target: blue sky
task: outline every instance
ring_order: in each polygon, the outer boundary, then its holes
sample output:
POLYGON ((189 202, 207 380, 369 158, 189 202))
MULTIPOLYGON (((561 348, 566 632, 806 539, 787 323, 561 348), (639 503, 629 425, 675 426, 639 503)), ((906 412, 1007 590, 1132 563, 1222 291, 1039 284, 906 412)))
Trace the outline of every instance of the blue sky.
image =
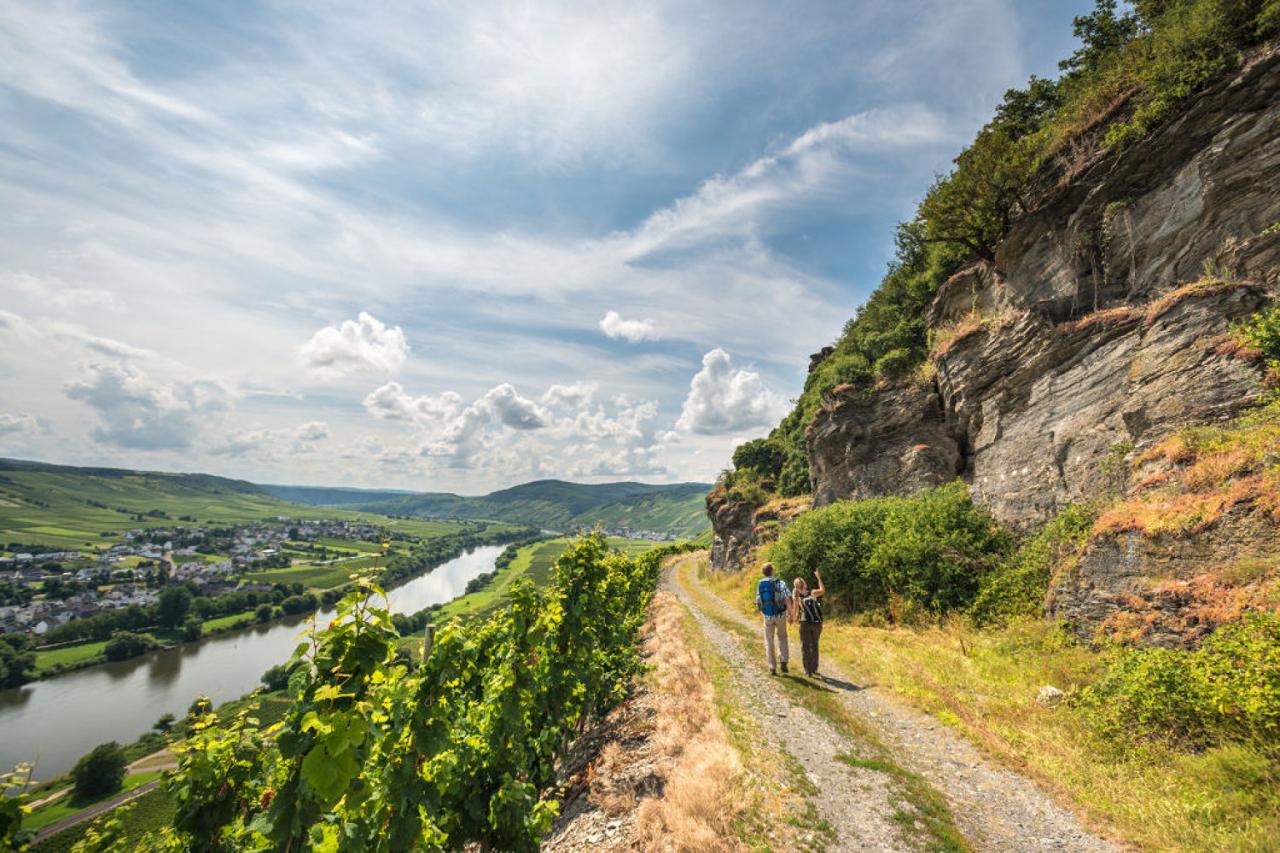
POLYGON ((808 353, 831 341, 882 276, 895 226, 986 118, 1005 89, 1054 70, 1071 49, 1070 20, 1091 3, 922 0, 662 3, 18 2, 0 12, 0 454, 68 463, 205 471, 264 481, 482 492, 534 478, 671 481, 713 478, 737 442, 767 432, 802 386, 808 353))

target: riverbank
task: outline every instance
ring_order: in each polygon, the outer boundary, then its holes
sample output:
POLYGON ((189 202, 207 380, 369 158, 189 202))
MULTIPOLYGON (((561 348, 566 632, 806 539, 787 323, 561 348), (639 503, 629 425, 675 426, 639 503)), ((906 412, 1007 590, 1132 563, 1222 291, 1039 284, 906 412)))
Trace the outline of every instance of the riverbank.
MULTIPOLYGON (((379 582, 388 586, 430 571, 475 547, 510 542, 529 535, 527 529, 500 526, 480 531, 446 535, 416 542, 414 551, 389 553, 382 558, 388 562, 379 573, 379 582)), ((350 572, 376 567, 379 557, 371 556, 339 561, 340 565, 325 565, 322 575, 316 575, 310 566, 287 569, 267 569, 245 577, 249 581, 267 583, 335 582, 330 585, 307 585, 302 593, 316 596, 320 608, 330 606, 351 589, 350 572)), ((198 643, 220 634, 238 631, 258 625, 269 625, 295 618, 298 613, 290 613, 275 602, 270 619, 258 619, 255 615, 261 604, 238 612, 209 618, 202 622, 200 637, 193 639, 185 638, 183 629, 151 627, 141 629, 137 632, 154 640, 161 650, 171 650, 187 643, 198 643)), ((30 682, 52 678, 112 662, 107 659, 105 652, 109 639, 64 645, 49 649, 36 649, 36 667, 30 682)), ((140 657, 157 649, 143 649, 125 660, 140 657)))
MULTIPOLYGON (((36 765, 37 779, 65 774, 79 757, 103 741, 131 742, 145 734, 151 723, 166 713, 182 718, 196 695, 207 695, 216 704, 240 697, 257 687, 265 670, 288 659, 310 615, 298 615, 268 623, 223 632, 196 643, 188 643, 123 662, 111 662, 0 692, 0 764, 11 767, 23 761, 36 765)), ((490 570, 503 548, 495 544, 477 547, 387 589, 393 611, 401 614, 414 613, 459 596, 473 578, 490 570)), ((314 615, 322 621, 332 618, 330 609, 314 615)))

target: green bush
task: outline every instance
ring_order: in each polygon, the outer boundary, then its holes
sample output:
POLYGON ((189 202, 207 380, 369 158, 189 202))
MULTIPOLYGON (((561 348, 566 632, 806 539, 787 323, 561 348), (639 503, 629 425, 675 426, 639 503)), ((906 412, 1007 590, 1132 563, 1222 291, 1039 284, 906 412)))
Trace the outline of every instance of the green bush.
POLYGON ((735 469, 751 469, 762 475, 776 478, 780 472, 786 456, 777 441, 766 438, 759 438, 742 444, 734 449, 732 459, 735 469))
POLYGON ((993 572, 984 577, 978 594, 968 611, 971 618, 978 624, 1002 623, 1010 619, 1022 616, 1038 617, 1042 614, 1044 602, 1053 569, 1062 560, 1079 550, 1086 540, 1096 514, 1094 508, 1080 505, 1069 505, 1055 518, 1046 524, 993 572))
POLYGON ((74 782, 74 794, 80 798, 95 797, 113 793, 121 788, 126 772, 127 761, 123 750, 118 743, 112 741, 98 746, 78 761, 71 772, 74 782))
POLYGON ((116 631, 104 647, 104 656, 109 661, 122 661, 159 648, 160 644, 150 635, 128 631, 116 631))
POLYGON ((1259 352, 1269 365, 1280 367, 1280 302, 1255 315, 1247 321, 1236 326, 1233 330, 1235 337, 1242 343, 1259 352))
POLYGON ((909 497, 888 497, 837 503, 803 514, 785 530, 771 551, 771 558, 784 578, 821 571, 831 596, 853 612, 885 611, 893 598, 936 614, 967 606, 976 594, 982 578, 1008 554, 1012 540, 985 510, 973 504, 964 483, 956 482, 909 497))
POLYGON ((200 639, 203 634, 203 622, 199 617, 191 616, 184 621, 181 630, 181 636, 184 641, 195 641, 200 639))
POLYGON ((1074 702, 1089 718, 1096 731, 1108 740, 1122 745, 1157 739, 1194 749, 1233 741, 1258 743, 1272 749, 1280 745, 1280 614, 1257 611, 1217 630, 1195 651, 1154 648, 1113 648, 1105 673, 1074 702))
POLYGON ((723 471, 717 481, 716 489, 723 491, 726 500, 762 505, 771 498, 773 483, 751 467, 742 469, 723 471))

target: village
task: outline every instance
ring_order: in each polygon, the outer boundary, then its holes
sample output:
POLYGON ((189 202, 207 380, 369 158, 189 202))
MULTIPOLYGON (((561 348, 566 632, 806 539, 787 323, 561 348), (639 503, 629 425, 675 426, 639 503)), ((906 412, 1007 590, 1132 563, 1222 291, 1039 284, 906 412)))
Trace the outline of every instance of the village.
POLYGON ((19 550, 0 557, 0 633, 26 633, 39 637, 57 626, 104 611, 156 604, 162 586, 183 583, 197 596, 212 596, 234 591, 261 592, 270 590, 273 584, 253 582, 255 570, 289 567, 297 559, 317 566, 340 562, 360 554, 322 544, 322 540, 376 544, 386 531, 374 525, 342 520, 301 520, 279 517, 272 520, 224 527, 179 526, 132 529, 120 532, 118 541, 94 552, 19 550))

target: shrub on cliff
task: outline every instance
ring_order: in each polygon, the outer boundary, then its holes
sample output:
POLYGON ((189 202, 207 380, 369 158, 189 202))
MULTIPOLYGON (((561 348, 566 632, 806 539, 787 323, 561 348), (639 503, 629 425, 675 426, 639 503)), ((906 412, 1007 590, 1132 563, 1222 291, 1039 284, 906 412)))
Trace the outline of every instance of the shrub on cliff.
POLYGON ((1045 598, 1054 567, 1080 549, 1086 541, 1097 513, 1092 507, 1071 504, 1027 540, 994 571, 983 578, 979 593, 969 609, 969 615, 979 624, 999 623, 1021 616, 1037 617, 1042 614, 1045 598))
POLYGON ((881 611, 895 598, 937 614, 968 606, 979 590, 981 579, 1003 560, 1011 550, 1011 537, 997 525, 989 513, 972 502, 966 486, 959 481, 909 497, 888 497, 837 503, 803 514, 785 529, 769 555, 784 578, 821 571, 833 598, 854 612, 881 611))
POLYGON ((1202 747, 1233 741, 1258 743, 1273 748, 1280 746, 1280 613, 1254 611, 1234 623, 1219 628, 1197 651, 1158 648, 1115 648, 1105 673, 1079 696, 1075 704, 1088 714, 1096 730, 1109 741, 1126 745, 1145 740, 1167 740, 1181 746, 1202 747))

